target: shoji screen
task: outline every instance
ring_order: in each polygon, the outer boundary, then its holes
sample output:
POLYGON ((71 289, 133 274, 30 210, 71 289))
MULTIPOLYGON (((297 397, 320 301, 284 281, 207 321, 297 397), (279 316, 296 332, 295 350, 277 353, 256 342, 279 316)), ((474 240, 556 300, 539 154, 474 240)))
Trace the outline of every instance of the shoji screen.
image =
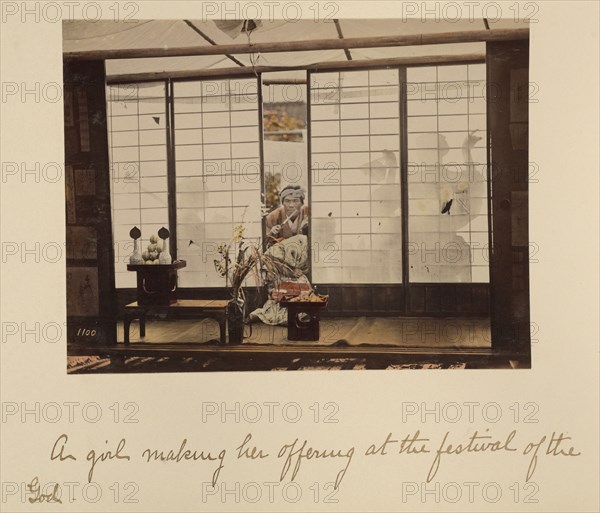
POLYGON ((232 239, 234 226, 244 223, 246 237, 261 237, 261 195, 258 96, 256 79, 239 79, 184 82, 174 82, 174 108, 178 257, 187 261, 187 267, 178 272, 181 287, 199 287, 224 286, 224 280, 215 271, 216 246, 232 239))
POLYGON ((408 153, 409 277, 411 282, 438 283, 489 282, 486 132, 485 65, 470 65, 409 68, 407 72, 408 153))
POLYGON ((399 70, 372 70, 334 73, 316 73, 311 75, 311 141, 312 175, 310 204, 312 209, 312 278, 315 283, 364 284, 369 283, 400 283, 402 279, 401 237, 400 140, 399 70))
POLYGON ((163 226, 168 227, 167 171, 165 85, 165 83, 117 85, 108 87, 107 95, 108 124, 111 170, 111 196, 116 288, 135 287, 136 274, 125 269, 134 246, 128 232, 136 225, 142 230, 142 250, 147 246, 150 235, 155 234, 163 226))

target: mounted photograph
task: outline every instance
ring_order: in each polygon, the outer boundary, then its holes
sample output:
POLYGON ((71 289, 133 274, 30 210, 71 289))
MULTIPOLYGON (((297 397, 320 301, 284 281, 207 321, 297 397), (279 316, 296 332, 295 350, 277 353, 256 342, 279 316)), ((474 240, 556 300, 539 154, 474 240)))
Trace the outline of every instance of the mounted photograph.
POLYGON ((68 374, 300 370, 525 369, 532 368, 529 272, 536 250, 529 237, 529 183, 535 171, 529 161, 529 27, 526 21, 474 19, 455 22, 390 19, 259 20, 67 21, 63 27, 67 327, 67 370, 68 374))

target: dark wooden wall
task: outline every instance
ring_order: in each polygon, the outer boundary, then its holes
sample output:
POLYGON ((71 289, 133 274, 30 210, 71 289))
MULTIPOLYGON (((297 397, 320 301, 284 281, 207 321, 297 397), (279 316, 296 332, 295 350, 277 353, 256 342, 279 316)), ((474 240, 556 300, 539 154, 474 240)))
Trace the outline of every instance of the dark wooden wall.
POLYGON ((493 349, 521 351, 527 359, 530 355, 529 264, 530 246, 528 224, 528 171, 529 165, 528 142, 529 66, 529 41, 491 43, 487 43, 488 103, 488 136, 492 139, 491 152, 491 208, 493 224, 493 242, 490 263, 490 280, 492 285, 490 297, 493 349))
MULTIPOLYGON (((460 284, 411 284, 410 302, 405 302, 405 287, 401 285, 316 285, 317 293, 329 295, 329 303, 323 317, 389 316, 484 317, 489 315, 489 284, 460 284)), ((183 298, 208 299, 228 299, 228 294, 225 288, 183 288, 178 290, 178 297, 183 298)), ((252 288, 246 291, 247 306, 250 311, 263 305, 267 298, 265 291, 252 288)), ((136 300, 136 289, 118 289, 115 302, 119 311, 127 304, 136 300)))
POLYGON ((395 315, 418 316, 485 316, 489 314, 489 284, 443 284, 433 283, 431 284, 409 284, 410 295, 406 295, 406 287, 402 285, 317 285, 318 293, 330 295, 328 310, 328 315, 351 316, 388 316, 395 315))
POLYGON ((106 120, 105 75, 104 61, 64 63, 65 151, 65 176, 67 267, 67 315, 68 343, 102 344, 114 342, 116 338, 116 314, 114 278, 114 263, 111 226, 108 138, 106 120))

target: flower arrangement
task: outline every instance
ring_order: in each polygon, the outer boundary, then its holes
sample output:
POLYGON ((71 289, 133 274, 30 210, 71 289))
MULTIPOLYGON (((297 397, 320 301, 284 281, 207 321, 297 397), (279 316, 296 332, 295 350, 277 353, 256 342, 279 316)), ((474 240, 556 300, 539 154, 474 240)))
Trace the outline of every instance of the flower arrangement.
POLYGON ((262 251, 260 238, 248 239, 244 237, 245 227, 241 224, 234 227, 233 236, 229 242, 221 244, 216 248, 219 258, 214 260, 215 269, 219 275, 225 278, 226 287, 230 289, 232 301, 245 318, 245 308, 246 300, 243 286, 248 276, 254 276, 256 280, 256 285, 259 286, 266 281, 273 282, 279 281, 285 277, 296 276, 301 273, 280 260, 262 251))
POLYGON ((217 248, 217 252, 221 258, 214 260, 215 269, 226 281, 226 287, 231 288, 232 298, 235 302, 244 302, 244 298, 242 286, 245 280, 248 276, 255 268, 257 261, 256 254, 257 248, 244 238, 244 229, 243 225, 238 225, 234 227, 232 239, 227 243, 220 244, 217 248), (232 253, 235 257, 235 262, 231 259, 232 253))

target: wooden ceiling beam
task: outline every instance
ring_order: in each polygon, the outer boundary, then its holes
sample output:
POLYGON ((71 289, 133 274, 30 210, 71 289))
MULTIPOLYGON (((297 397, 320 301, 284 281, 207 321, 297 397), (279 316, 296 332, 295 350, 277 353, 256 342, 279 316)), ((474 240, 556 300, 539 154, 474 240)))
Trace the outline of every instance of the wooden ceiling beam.
POLYGON ((107 76, 108 85, 159 81, 169 79, 189 80, 215 78, 230 78, 250 76, 260 73, 279 71, 308 70, 314 72, 337 71, 404 66, 421 66, 455 64, 478 64, 485 63, 485 53, 475 54, 447 55, 440 55, 363 60, 322 62, 310 65, 290 67, 260 66, 253 69, 236 67, 163 72, 138 73, 107 76))
POLYGON ((298 41, 271 43, 212 45, 192 47, 129 49, 96 50, 84 51, 68 51, 62 53, 66 59, 95 60, 148 58, 213 55, 228 55, 256 53, 279 53, 303 51, 338 50, 365 48, 376 48, 446 44, 472 43, 511 40, 523 40, 529 38, 529 28, 519 29, 500 29, 442 33, 386 36, 298 41))

